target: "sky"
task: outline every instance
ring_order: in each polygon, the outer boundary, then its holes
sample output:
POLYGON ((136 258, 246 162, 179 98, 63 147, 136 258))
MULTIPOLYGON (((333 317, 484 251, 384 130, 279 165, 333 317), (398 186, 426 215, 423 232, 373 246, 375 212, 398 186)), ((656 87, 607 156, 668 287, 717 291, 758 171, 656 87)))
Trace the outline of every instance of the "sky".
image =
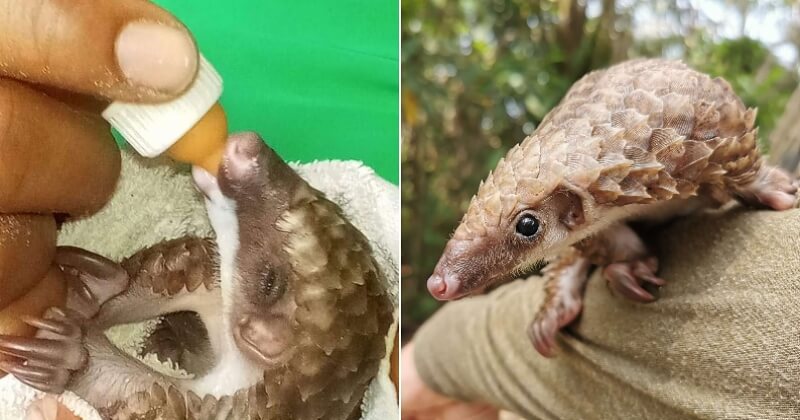
MULTIPOLYGON (((760 1, 748 12, 745 25, 745 35, 761 41, 771 49, 781 63, 786 66, 798 66, 797 47, 785 42, 791 22, 800 25, 800 5, 788 6, 779 1, 760 1)), ((633 31, 635 36, 642 37, 654 36, 661 37, 679 32, 685 25, 670 15, 663 13, 669 2, 662 0, 649 1, 617 0, 618 10, 634 7, 633 18, 633 31)), ((678 4, 685 8, 691 8, 698 12, 698 22, 713 28, 713 32, 724 38, 736 38, 740 37, 741 16, 734 7, 724 0, 677 0, 678 4)), ((587 15, 591 17, 599 15, 602 9, 601 0, 587 0, 587 15)))

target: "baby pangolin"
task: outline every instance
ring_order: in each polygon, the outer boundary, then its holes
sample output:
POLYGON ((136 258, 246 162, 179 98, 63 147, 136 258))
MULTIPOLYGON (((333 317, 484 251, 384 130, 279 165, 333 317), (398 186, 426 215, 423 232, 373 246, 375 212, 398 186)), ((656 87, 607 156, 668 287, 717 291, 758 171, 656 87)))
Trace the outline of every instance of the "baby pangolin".
POLYGON ((545 268, 546 300, 527 331, 536 349, 545 356, 554 355, 556 331, 573 321, 581 311, 583 290, 591 265, 599 265, 612 290, 640 302, 654 301, 654 296, 642 287, 646 282, 659 287, 666 283, 655 274, 659 263, 625 221, 659 219, 708 205, 721 204, 736 198, 745 203, 780 210, 792 208, 796 187, 784 171, 765 165, 757 146, 756 109, 747 109, 725 80, 696 72, 680 62, 642 58, 590 73, 574 84, 560 104, 547 115, 533 134, 511 149, 481 185, 428 281, 428 289, 437 299, 448 300, 463 296, 498 281, 525 273, 541 260, 551 261, 545 268))
POLYGON ((53 308, 44 319, 27 319, 30 324, 40 329, 36 339, 0 337, 0 352, 18 357, 21 363, 3 363, 0 367, 28 384, 53 393, 68 388, 96 406, 106 418, 213 419, 358 419, 359 403, 385 352, 385 338, 392 320, 392 306, 367 239, 345 217, 338 206, 308 184, 255 134, 246 133, 230 137, 217 178, 195 167, 194 179, 203 194, 217 241, 188 237, 163 242, 137 253, 119 265, 86 252, 71 248, 59 249, 57 261, 71 281, 66 311, 53 308), (194 311, 206 330, 194 334, 205 338, 205 345, 183 349, 197 354, 193 379, 180 379, 161 374, 117 349, 103 334, 109 326, 194 311))

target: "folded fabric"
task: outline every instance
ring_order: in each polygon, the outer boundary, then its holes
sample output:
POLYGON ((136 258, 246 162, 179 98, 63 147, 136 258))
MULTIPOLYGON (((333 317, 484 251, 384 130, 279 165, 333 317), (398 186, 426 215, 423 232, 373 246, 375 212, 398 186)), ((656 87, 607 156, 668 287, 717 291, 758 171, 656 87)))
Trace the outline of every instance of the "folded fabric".
MULTIPOLYGON (((123 153, 122 175, 115 195, 103 210, 90 218, 64 224, 59 237, 59 245, 75 245, 98 253, 119 261, 141 249, 162 241, 187 235, 213 236, 200 194, 195 190, 188 169, 141 158, 129 153, 123 153)), ((356 161, 320 161, 311 163, 292 165, 309 183, 340 205, 353 224, 366 235, 374 249, 375 257, 387 280, 387 287, 395 304, 395 322, 387 339, 387 356, 362 401, 362 420, 398 419, 398 408, 395 388, 389 377, 389 358, 397 325, 399 242, 399 216, 400 208, 398 188, 378 176, 369 168, 356 161)), ((41 394, 8 375, 0 380, 0 420, 17 420, 23 418, 28 405, 41 394)), ((159 319, 138 324, 118 326, 109 330, 108 335, 117 346, 132 355, 138 354, 146 337, 153 331, 159 319)), ((85 420, 101 419, 96 411, 72 392, 65 392, 58 399, 85 420)), ((157 370, 178 373, 171 364, 159 362, 152 354, 141 358, 157 370)))

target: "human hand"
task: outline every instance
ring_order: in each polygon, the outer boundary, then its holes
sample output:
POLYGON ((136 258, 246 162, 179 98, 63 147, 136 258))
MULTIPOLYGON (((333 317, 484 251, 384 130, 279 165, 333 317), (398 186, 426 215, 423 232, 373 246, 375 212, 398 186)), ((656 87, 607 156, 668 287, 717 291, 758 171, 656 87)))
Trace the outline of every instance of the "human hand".
POLYGON ((401 351, 401 416, 403 420, 497 420, 499 414, 497 409, 482 403, 465 402, 449 398, 437 393, 427 386, 418 374, 414 360, 414 348, 413 343, 408 343, 401 351))
POLYGON ((96 211, 105 203, 113 190, 119 170, 119 158, 107 124, 99 114, 108 102, 114 100, 150 102, 167 100, 185 90, 196 74, 198 55, 193 39, 184 26, 168 13, 146 0, 101 1, 97 0, 0 0, 0 152, 0 211, 5 213, 53 211, 81 215, 96 211))

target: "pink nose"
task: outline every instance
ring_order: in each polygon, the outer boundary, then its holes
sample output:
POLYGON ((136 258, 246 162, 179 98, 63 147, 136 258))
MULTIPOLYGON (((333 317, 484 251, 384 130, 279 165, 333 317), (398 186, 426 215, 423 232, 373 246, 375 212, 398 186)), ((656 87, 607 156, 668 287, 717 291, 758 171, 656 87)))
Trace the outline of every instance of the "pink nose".
POLYGON ((443 275, 437 272, 436 272, 428 278, 427 285, 428 289, 432 296, 438 300, 449 300, 454 299, 460 296, 460 285, 457 279, 453 276, 446 273, 443 275))
POLYGON ((239 178, 253 174, 258 167, 257 163, 257 159, 260 152, 265 146, 259 136, 254 133, 246 132, 232 135, 229 137, 225 152, 225 161, 226 173, 233 178, 239 178))
POLYGON ((433 274, 427 281, 427 285, 428 289, 432 296, 438 298, 444 294, 445 294, 447 290, 447 286, 442 277, 437 274, 433 274))
POLYGON ((226 153, 229 157, 244 160, 251 160, 257 157, 262 147, 264 147, 262 139, 256 133, 250 132, 233 133, 228 139, 226 149, 226 153))

